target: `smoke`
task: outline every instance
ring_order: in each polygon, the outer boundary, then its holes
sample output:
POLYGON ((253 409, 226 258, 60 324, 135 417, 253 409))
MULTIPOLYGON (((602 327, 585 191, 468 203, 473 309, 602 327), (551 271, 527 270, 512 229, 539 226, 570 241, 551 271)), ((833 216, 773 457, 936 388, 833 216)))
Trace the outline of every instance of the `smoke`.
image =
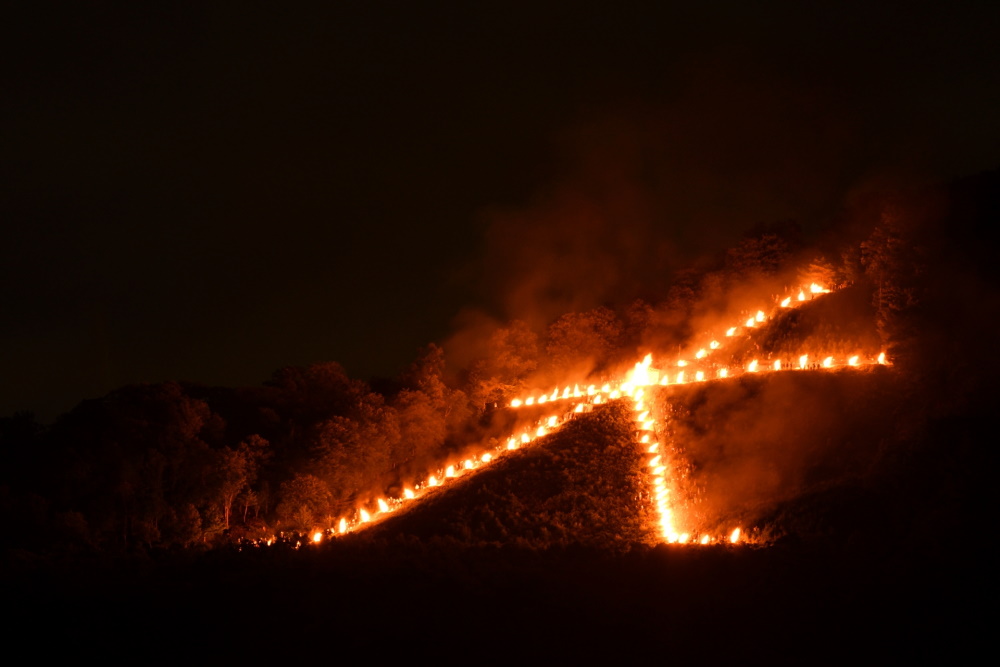
POLYGON ((724 528, 736 518, 751 524, 774 510, 778 503, 849 481, 862 480, 880 454, 880 445, 894 434, 893 414, 901 401, 897 377, 883 368, 867 372, 806 372, 745 376, 737 381, 710 383, 696 387, 667 390, 661 394, 662 406, 669 418, 669 443, 678 458, 689 466, 681 495, 687 503, 682 512, 693 525, 724 528))

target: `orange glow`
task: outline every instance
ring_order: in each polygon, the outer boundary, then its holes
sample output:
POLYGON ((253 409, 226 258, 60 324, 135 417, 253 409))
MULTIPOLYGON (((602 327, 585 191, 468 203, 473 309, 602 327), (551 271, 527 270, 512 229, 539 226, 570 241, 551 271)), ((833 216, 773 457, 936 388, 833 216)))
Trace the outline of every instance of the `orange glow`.
POLYGON ((317 531, 313 533, 312 539, 314 543, 318 543, 321 542, 323 536, 322 532, 318 531, 317 531))
MULTIPOLYGON (((649 455, 648 465, 643 466, 649 507, 657 513, 654 529, 664 541, 680 544, 720 544, 727 539, 733 544, 745 542, 738 527, 728 535, 705 533, 683 512, 672 504, 679 471, 671 453, 678 451, 670 440, 663 440, 664 448, 655 439, 670 436, 671 431, 657 424, 656 401, 645 397, 645 387, 671 384, 674 378, 660 370, 676 363, 676 383, 701 382, 712 375, 725 380, 729 375, 729 369, 720 363, 705 363, 709 354, 722 346, 719 342, 706 336, 700 343, 680 352, 697 360, 693 362, 676 357, 674 363, 663 357, 654 369, 652 354, 647 354, 630 369, 598 388, 596 384, 562 383, 544 393, 510 399, 510 408, 543 404, 571 398, 579 399, 559 408, 558 414, 523 423, 503 441, 456 464, 444 466, 422 484, 403 487, 401 497, 393 500, 377 498, 378 511, 370 514, 364 507, 356 507, 357 518, 351 521, 341 517, 337 530, 340 534, 361 529, 379 515, 391 512, 397 505, 419 498, 421 488, 446 485, 462 471, 472 474, 483 465, 500 458, 509 451, 529 446, 537 439, 558 429, 575 415, 591 411, 596 406, 625 397, 632 399, 635 418, 634 434, 636 445, 649 455), (688 366, 692 366, 692 377, 685 375, 688 366)), ((792 308, 805 301, 807 292, 817 298, 831 290, 814 283, 794 296, 786 296, 773 300, 783 308, 792 308)), ((735 326, 726 329, 726 336, 750 335, 759 324, 768 321, 764 310, 749 311, 755 314, 747 320, 745 330, 735 326)), ((865 356, 838 357, 840 365, 852 367, 887 363, 885 351, 873 357, 865 356)), ((781 359, 768 362, 775 371, 809 368, 810 354, 785 357, 799 360, 785 365, 781 359)), ((761 368, 757 358, 744 366, 746 372, 758 372, 761 368)), ((823 357, 822 368, 834 368, 834 356, 823 357)), ((322 533, 314 533, 302 539, 320 541, 322 533)), ((742 370, 737 365, 734 369, 737 377, 742 370)))
POLYGON ((878 364, 885 364, 886 362, 886 357, 885 352, 881 352, 878 356, 877 361, 878 364))

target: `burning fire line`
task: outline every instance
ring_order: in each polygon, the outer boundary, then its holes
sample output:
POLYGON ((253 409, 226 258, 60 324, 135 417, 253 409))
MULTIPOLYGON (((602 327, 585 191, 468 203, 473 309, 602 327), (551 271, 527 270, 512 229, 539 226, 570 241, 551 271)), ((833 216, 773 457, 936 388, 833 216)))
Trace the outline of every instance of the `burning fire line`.
MULTIPOLYGON (((700 535, 692 543, 691 534, 677 529, 672 501, 671 465, 658 436, 658 422, 644 400, 647 387, 694 383, 736 377, 742 373, 819 369, 852 368, 888 363, 884 351, 874 358, 857 355, 843 357, 804 354, 789 360, 776 360, 767 368, 754 359, 744 367, 723 367, 715 370, 715 377, 708 377, 703 369, 694 368, 723 346, 719 339, 731 339, 756 327, 772 318, 762 309, 751 313, 745 324, 725 328, 725 335, 710 340, 693 354, 694 360, 677 359, 675 376, 652 367, 652 354, 648 355, 619 380, 582 387, 578 384, 538 395, 513 399, 509 406, 513 408, 576 400, 569 410, 549 415, 538 420, 531 427, 510 435, 503 444, 437 470, 421 482, 405 486, 401 498, 376 498, 375 506, 359 507, 350 515, 340 518, 329 529, 313 532, 310 539, 313 543, 366 528, 391 514, 401 506, 421 498, 433 490, 499 460, 507 453, 521 448, 557 430, 570 419, 608 401, 627 398, 633 402, 638 446, 642 449, 646 459, 650 496, 658 516, 658 536, 668 543, 690 544, 737 543, 743 540, 739 526, 725 536, 700 535)), ((809 299, 832 291, 813 282, 779 301, 774 311, 794 307, 809 299)), ((275 542, 275 536, 255 544, 269 546, 275 542)))

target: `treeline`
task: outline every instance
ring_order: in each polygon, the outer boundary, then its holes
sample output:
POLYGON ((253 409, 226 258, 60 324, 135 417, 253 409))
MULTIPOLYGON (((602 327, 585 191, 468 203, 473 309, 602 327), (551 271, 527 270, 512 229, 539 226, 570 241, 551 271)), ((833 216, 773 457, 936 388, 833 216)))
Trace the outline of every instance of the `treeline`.
POLYGON ((466 445, 502 435, 504 412, 490 409, 527 389, 612 370, 651 350, 667 355, 738 304, 812 280, 832 286, 852 286, 846 307, 855 322, 838 331, 804 310, 753 344, 777 355, 811 335, 830 342, 874 321, 871 334, 918 387, 943 389, 954 403, 983 401, 977 371, 997 364, 971 360, 978 335, 986 338, 997 313, 997 269, 989 245, 1000 217, 1000 179, 994 171, 940 189, 864 197, 843 214, 832 232, 808 247, 794 222, 758 226, 713 262, 676 273, 668 293, 653 301, 640 300, 564 314, 540 331, 516 320, 494 330, 477 358, 457 377, 447 373, 444 351, 431 344, 400 377, 371 384, 349 377, 336 362, 280 369, 259 388, 222 388, 175 382, 123 387, 99 399, 85 401, 46 428, 24 412, 0 420, 0 544, 9 549, 116 550, 182 547, 330 525, 339 517, 379 496, 400 494, 401 485, 422 476, 466 445))

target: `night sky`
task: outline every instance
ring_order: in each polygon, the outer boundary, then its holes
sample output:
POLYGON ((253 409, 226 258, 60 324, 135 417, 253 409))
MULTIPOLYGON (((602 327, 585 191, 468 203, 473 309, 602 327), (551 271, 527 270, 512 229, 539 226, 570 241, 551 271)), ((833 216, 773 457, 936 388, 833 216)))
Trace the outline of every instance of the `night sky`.
POLYGON ((569 308, 655 297, 675 269, 726 246, 755 223, 794 219, 815 233, 855 197, 874 189, 946 179, 1000 166, 1000 9, 989 3, 835 3, 821 12, 799 3, 713 3, 704 8, 663 2, 622 8, 610 3, 465 3, 299 3, 296 9, 269 3, 198 1, 153 11, 139 3, 65 3, 57 7, 38 2, 5 14, 2 38, 0 312, 0 416, 28 409, 44 420, 125 383, 176 379, 228 385, 259 384, 280 366, 339 360, 354 377, 390 376, 414 359, 420 346, 486 320, 522 317, 538 323, 569 308))

